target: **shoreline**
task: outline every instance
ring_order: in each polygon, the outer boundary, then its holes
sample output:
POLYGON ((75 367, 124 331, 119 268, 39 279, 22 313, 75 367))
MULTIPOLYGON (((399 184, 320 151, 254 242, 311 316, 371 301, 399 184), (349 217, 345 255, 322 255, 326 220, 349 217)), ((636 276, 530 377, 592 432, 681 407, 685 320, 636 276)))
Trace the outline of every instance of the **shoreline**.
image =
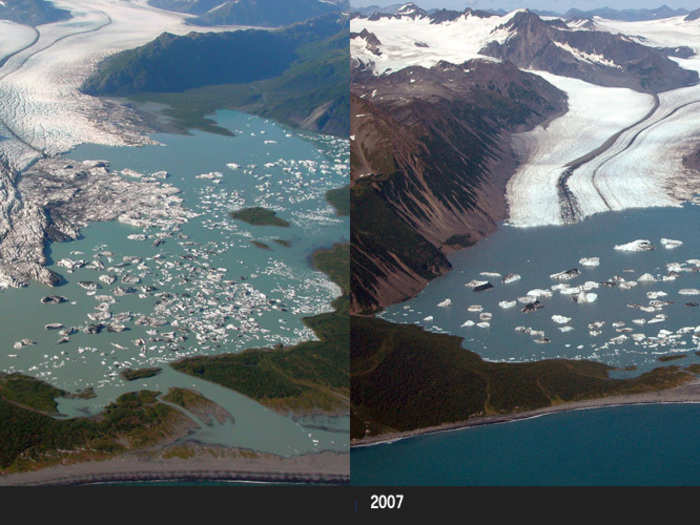
POLYGON ((219 481, 259 483, 321 484, 340 485, 349 483, 349 453, 324 452, 286 458, 270 455, 251 457, 213 454, 211 449, 204 449, 191 458, 153 459, 143 454, 135 454, 98 461, 91 461, 65 465, 55 465, 34 471, 8 474, 0 476, 0 486, 67 486, 137 482, 182 481, 219 481))
POLYGON ((527 411, 500 415, 486 416, 481 416, 466 420, 427 427, 401 432, 395 432, 351 440, 350 449, 362 448, 392 443, 418 437, 443 433, 489 425, 516 422, 562 413, 626 406, 636 406, 652 404, 700 404, 700 378, 696 378, 684 384, 668 389, 644 393, 614 396, 578 401, 569 402, 527 411))

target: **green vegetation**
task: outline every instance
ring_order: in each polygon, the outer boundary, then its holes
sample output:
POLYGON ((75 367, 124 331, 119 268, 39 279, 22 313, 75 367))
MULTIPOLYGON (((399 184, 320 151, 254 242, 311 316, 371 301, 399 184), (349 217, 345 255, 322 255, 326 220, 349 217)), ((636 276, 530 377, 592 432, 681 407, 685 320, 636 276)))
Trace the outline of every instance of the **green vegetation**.
POLYGON ((237 0, 239 1, 220 4, 216 9, 211 9, 197 17, 187 21, 191 24, 208 26, 215 25, 235 25, 252 26, 275 27, 287 25, 330 13, 340 14, 339 7, 326 1, 314 0, 285 0, 281 2, 277 0, 237 0))
MULTIPOLYGON (((124 394, 108 406, 98 416, 66 419, 54 419, 38 409, 28 407, 6 397, 7 389, 0 392, 0 455, 0 473, 30 470, 64 461, 72 462, 103 458, 132 449, 140 449, 156 444, 167 438, 171 438, 174 431, 178 426, 190 422, 178 411, 157 401, 158 392, 144 391, 124 394)), ((47 385, 37 379, 23 377, 24 391, 29 383, 34 383, 33 392, 48 392, 47 385)))
POLYGON ((349 254, 347 244, 338 244, 327 250, 320 250, 314 253, 312 259, 316 267, 342 288, 344 294, 333 302, 335 312, 305 318, 304 323, 316 333, 320 341, 307 341, 288 348, 279 346, 274 349, 251 349, 241 353, 188 358, 171 364, 176 370, 214 382, 237 391, 274 409, 282 411, 309 412, 320 410, 333 413, 344 410, 347 406, 349 389, 349 377, 348 348, 350 339, 348 310, 349 278, 349 254))
POLYGON ((0 397, 17 405, 26 407, 41 412, 45 414, 54 415, 58 413, 57 408, 56 397, 66 397, 68 393, 52 386, 47 383, 16 373, 12 374, 0 374, 0 397))
POLYGON ((22 24, 33 26, 69 19, 72 17, 71 12, 63 9, 56 8, 53 3, 45 0, 15 0, 0 3, 0 19, 10 20, 22 24))
POLYGON ((120 375, 124 380, 131 381, 153 377, 159 374, 162 370, 161 368, 155 367, 153 368, 131 369, 125 369, 120 372, 120 375))
POLYGON ((162 399, 175 404, 195 414, 206 424, 211 424, 214 416, 220 422, 227 420, 232 420, 232 416, 224 409, 209 399, 197 392, 187 389, 172 387, 162 399))
POLYGON ((262 207, 254 207, 250 208, 245 208, 231 212, 231 217, 235 219, 240 220, 249 224, 259 226, 268 226, 289 227, 291 223, 276 216, 276 212, 262 207))
POLYGON ((85 83, 82 90, 93 95, 126 95, 137 102, 157 102, 168 106, 164 113, 184 130, 194 128, 228 135, 232 133, 205 117, 219 109, 237 109, 269 118, 297 127, 345 137, 349 135, 349 75, 348 20, 332 15, 319 18, 278 31, 254 30, 177 36, 166 34, 140 48, 123 52, 106 59, 85 83))
POLYGON ((339 188, 330 190, 326 192, 326 199, 335 209, 338 216, 348 216, 350 212, 350 186, 348 185, 339 188))
POLYGON ((611 367, 598 362, 557 359, 513 364, 486 362, 476 354, 463 348, 459 337, 427 332, 416 326, 393 324, 379 319, 351 316, 351 436, 357 438, 392 431, 402 431, 466 420, 474 416, 512 413, 540 408, 571 401, 658 390, 678 385, 689 380, 691 374, 674 366, 661 367, 631 379, 613 379, 608 376, 611 367))
POLYGON ((657 361, 666 362, 681 359, 682 359, 688 356, 685 354, 670 354, 668 355, 660 356, 657 361))

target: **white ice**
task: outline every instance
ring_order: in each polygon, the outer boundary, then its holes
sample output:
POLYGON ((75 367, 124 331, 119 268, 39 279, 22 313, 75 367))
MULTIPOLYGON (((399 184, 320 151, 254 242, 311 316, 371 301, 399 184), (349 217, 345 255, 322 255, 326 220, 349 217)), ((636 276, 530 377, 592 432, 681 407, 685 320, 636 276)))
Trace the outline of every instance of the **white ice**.
MULTIPOLYGON (((55 0, 55 6, 71 11, 73 18, 36 27, 40 34, 37 42, 11 57, 0 69, 0 134, 10 138, 0 142, 0 154, 5 154, 14 167, 21 169, 43 154, 52 155, 64 152, 79 144, 87 142, 117 146, 148 143, 149 139, 139 130, 120 118, 129 112, 125 108, 81 93, 79 88, 101 59, 111 54, 145 44, 164 32, 184 34, 194 31, 223 31, 225 27, 210 28, 184 25, 186 16, 149 7, 145 0, 55 0)), ((0 54, 22 48, 35 32, 29 27, 20 28, 3 21, 0 54)))
POLYGON ((519 10, 503 15, 483 18, 470 14, 465 14, 453 20, 434 25, 428 17, 384 17, 374 21, 363 17, 352 18, 350 25, 351 32, 360 33, 365 29, 376 35, 380 42, 381 55, 377 56, 370 51, 365 40, 361 38, 351 38, 350 49, 352 59, 370 67, 375 74, 379 75, 397 71, 410 66, 432 67, 442 60, 456 64, 460 64, 470 59, 479 58, 493 61, 491 57, 479 55, 479 51, 492 41, 503 43, 511 35, 510 31, 499 27, 509 21, 519 10), (427 43, 427 47, 415 46, 416 42, 427 43))

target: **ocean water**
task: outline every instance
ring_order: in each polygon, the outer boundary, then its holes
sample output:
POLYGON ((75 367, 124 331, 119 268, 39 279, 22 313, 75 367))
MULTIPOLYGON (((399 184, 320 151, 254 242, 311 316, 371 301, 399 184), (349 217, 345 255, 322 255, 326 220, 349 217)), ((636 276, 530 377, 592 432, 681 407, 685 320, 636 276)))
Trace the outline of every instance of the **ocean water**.
POLYGON ((387 309, 381 316, 391 322, 419 324, 428 330, 465 337, 463 346, 492 361, 516 362, 560 357, 601 361, 617 367, 636 366, 637 370, 626 375, 638 374, 660 365, 659 356, 674 353, 687 356, 669 363, 683 366, 700 361, 696 353, 700 339, 700 308, 685 305, 700 302, 700 296, 678 294, 683 289, 700 289, 700 274, 697 270, 700 257, 700 207, 689 205, 679 208, 655 208, 600 214, 573 225, 521 229, 505 226, 473 247, 450 255, 453 270, 433 281, 415 298, 387 309), (590 281, 600 284, 617 276, 629 282, 635 281, 644 273, 653 274, 657 282, 640 282, 628 289, 601 286, 589 291, 598 295, 596 302, 581 304, 549 287, 560 283, 549 275, 578 267, 582 275, 565 283, 572 287, 590 281), (501 309, 499 302, 516 300, 535 288, 551 290, 553 297, 541 299, 544 309, 523 314, 521 302, 509 309, 501 309), (613 246, 647 238, 654 244, 655 250, 642 252, 621 252, 613 246), (481 272, 516 273, 523 277, 518 281, 505 285, 498 276, 482 276, 481 272), (476 293, 464 285, 473 280, 490 281, 495 288, 476 293), (466 321, 479 322, 481 313, 493 314, 487 328, 462 326, 466 321), (653 300, 669 302, 651 313, 627 305, 648 307, 653 300), (599 267, 585 267, 578 263, 582 257, 600 257, 599 267), (664 249, 660 238, 679 240, 684 243, 674 249, 664 249), (545 336, 533 336, 514 330, 518 326, 539 331, 545 336), (563 325, 553 322, 553 314, 572 319, 563 325), (469 305, 482 305, 482 312, 467 311, 469 305), (451 300, 451 306, 438 307, 446 298, 451 300), (603 321, 601 328, 588 326, 603 321), (666 317, 657 323, 659 313, 666 317), (666 294, 655 297, 654 292, 666 294), (567 326, 565 333, 558 329, 567 326))
POLYGON ((164 169, 170 174, 165 181, 180 188, 184 206, 198 215, 178 229, 145 231, 116 222, 94 223, 82 231, 82 239, 50 245, 51 268, 67 278, 67 284, 52 289, 39 284, 0 291, 0 370, 29 374, 71 392, 91 387, 97 395, 94 399, 59 399, 59 410, 65 417, 94 414, 124 392, 146 388, 165 392, 172 386, 195 389, 230 411, 236 423, 204 425, 193 437, 201 441, 288 455, 322 450, 347 450, 349 421, 346 416, 323 421, 286 417, 228 389, 174 371, 166 364, 182 357, 234 352, 281 343, 287 345, 316 337, 302 322, 303 317, 331 310, 330 302, 340 293, 339 288, 309 264, 313 250, 349 240, 349 220, 338 216, 324 198, 325 191, 348 183, 348 141, 292 130, 274 122, 238 112, 220 111, 214 116, 218 124, 233 131, 234 137, 195 131, 188 135, 160 134, 153 136, 161 145, 132 148, 114 148, 85 144, 65 156, 72 160, 107 159, 114 172, 127 168, 146 175, 164 169), (99 304, 107 302, 111 313, 126 315, 127 332, 75 333, 67 343, 58 344, 59 333, 43 328, 46 323, 60 323, 70 328, 88 325, 99 304), (252 226, 229 218, 230 210, 254 206, 270 207, 291 224, 289 228, 252 226), (121 369, 160 366, 164 372, 150 379, 127 382, 118 377, 121 369), (78 281, 97 281, 101 274, 115 274, 118 281, 91 293, 79 286, 78 281), (99 261, 105 269, 80 268, 71 273, 58 264, 62 259, 99 261), (67 304, 43 305, 39 300, 50 293, 67 297, 67 304), (140 316, 156 319, 161 326, 147 326, 138 322, 140 316), (136 293, 115 295, 116 286, 136 288, 136 293), (35 343, 18 349, 14 344, 25 337, 35 343), (165 234, 164 242, 156 247, 153 241, 165 234), (146 240, 128 238, 142 233, 146 240), (256 246, 252 241, 264 243, 268 249, 256 246), (145 345, 134 343, 143 338, 145 345))
POLYGON ((596 409, 550 415, 529 420, 471 428, 412 438, 392 443, 351 449, 351 478, 354 485, 498 486, 599 485, 650 485, 675 486, 700 484, 700 458, 697 453, 697 443, 700 438, 700 404, 643 405, 596 409))

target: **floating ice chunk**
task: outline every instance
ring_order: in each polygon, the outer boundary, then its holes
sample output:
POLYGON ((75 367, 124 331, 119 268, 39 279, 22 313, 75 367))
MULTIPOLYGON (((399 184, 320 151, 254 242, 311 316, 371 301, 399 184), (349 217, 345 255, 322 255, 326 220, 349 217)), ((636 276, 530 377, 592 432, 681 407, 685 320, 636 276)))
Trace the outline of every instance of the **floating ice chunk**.
POLYGON ((535 343, 540 344, 546 344, 551 342, 551 340, 550 339, 546 337, 541 337, 543 338, 538 338, 533 340, 535 343))
POLYGON ((599 288, 599 283, 595 281, 587 281, 582 285, 582 289, 586 291, 590 291, 590 290, 599 288))
POLYGON ((229 169, 236 170, 240 168, 240 165, 236 163, 230 162, 232 163, 227 163, 226 165, 229 169))
POLYGON ((634 252, 649 251, 654 249, 654 245, 649 240, 643 239, 638 239, 625 244, 615 245, 614 248, 615 250, 629 252, 634 252))
POLYGON ((449 298, 447 298, 437 304, 437 307, 444 308, 448 307, 452 305, 452 300, 449 298))
POLYGON ((483 312, 485 313, 481 313, 479 317, 481 321, 488 321, 492 320, 493 316, 493 314, 488 312, 483 312))
POLYGON ((498 304, 500 308, 505 309, 507 309, 515 307, 517 303, 515 300, 510 301, 508 300, 503 300, 505 301, 500 301, 498 304))
POLYGON ((142 178, 143 174, 134 170, 126 168, 119 171, 123 175, 134 178, 142 178))
POLYGON ((624 342, 628 340, 627 336, 623 334, 620 335, 615 337, 609 340, 610 343, 615 344, 619 344, 624 342))
POLYGON ((566 324, 572 320, 570 319, 572 318, 561 315, 556 314, 551 316, 552 321, 558 324, 566 324))
POLYGON ((682 263, 676 262, 666 263, 666 267, 669 272, 680 272, 685 271, 685 270, 682 263))
POLYGON ((638 281, 640 282, 656 282, 656 278, 651 274, 649 273, 645 273, 639 276, 638 281))
POLYGON ((638 318, 640 319, 632 319, 632 321, 631 322, 637 325, 643 326, 642 325, 646 324, 646 319, 642 318, 638 318))
POLYGON ((577 268, 573 268, 568 270, 556 273, 550 275, 550 278, 557 280, 563 281, 567 281, 575 278, 579 276, 581 272, 577 268))
POLYGON ((525 294, 528 296, 538 298, 551 298, 553 294, 552 293, 551 291, 542 289, 532 289, 525 294))
POLYGON ((513 273, 509 273, 504 276, 502 280, 504 284, 510 284, 517 281, 521 279, 521 275, 513 273))
POLYGON ((599 329, 606 325, 606 321, 595 321, 590 323, 589 322, 588 327, 590 329, 599 329))
POLYGON ((559 331, 563 333, 566 333, 574 330, 574 328, 570 326, 566 325, 568 326, 564 326, 558 327, 559 331))
POLYGON ((422 320, 425 322, 432 322, 434 320, 434 316, 427 316, 422 320))
POLYGON ((583 287, 579 286, 572 287, 568 285, 564 285, 559 289, 560 294, 565 295, 576 295, 582 292, 582 288, 583 287))
POLYGON ((158 170, 160 171, 152 172, 151 176, 158 179, 166 179, 169 175, 168 171, 162 170, 158 170))
POLYGON ((586 257, 579 259, 579 264, 586 267, 598 267, 600 264, 600 258, 598 257, 586 257))
POLYGON ((522 304, 529 304, 533 303, 537 301, 537 297, 527 295, 527 296, 518 297, 516 300, 522 304))
POLYGON ((483 321, 476 324, 476 326, 480 328, 488 328, 490 327, 490 323, 485 321, 483 321))
POLYGON ((637 286, 639 284, 635 281, 632 281, 622 280, 618 282, 618 287, 623 290, 627 290, 637 286))
POLYGON ((488 284, 488 281, 476 280, 472 280, 465 284, 465 286, 470 288, 474 288, 488 284))
POLYGON ((483 311, 483 306, 481 305, 475 304, 467 307, 467 310, 470 312, 479 312, 483 311))
POLYGON ((481 272, 480 275, 486 277, 492 278, 496 278, 501 277, 501 274, 497 272, 481 272))
POLYGON ((135 240, 142 241, 146 240, 146 235, 144 234, 130 234, 126 237, 130 240, 135 240))
POLYGON ((680 289, 677 294, 684 295, 700 295, 700 289, 690 288, 686 288, 684 289, 680 289))
POLYGON ((195 177, 196 179, 213 180, 220 179, 224 176, 221 172, 215 171, 214 171, 206 173, 200 174, 195 177))
POLYGON ((666 292, 662 291, 650 291, 646 293, 647 298, 652 299, 657 299, 660 297, 664 297, 668 295, 666 292))
POLYGON ((667 320, 667 316, 664 314, 658 314, 653 318, 647 321, 648 324, 653 324, 663 322, 667 320))
POLYGON ((460 326, 463 327, 472 327, 476 324, 475 322, 471 320, 467 320, 460 326))
POLYGON ((670 239, 666 238, 661 238, 660 241, 663 247, 668 250, 674 249, 682 245, 683 245, 683 241, 670 239))
POLYGON ((592 303, 596 301, 598 297, 596 293, 588 292, 589 293, 583 292, 581 292, 581 293, 574 297, 575 302, 580 303, 592 303))

